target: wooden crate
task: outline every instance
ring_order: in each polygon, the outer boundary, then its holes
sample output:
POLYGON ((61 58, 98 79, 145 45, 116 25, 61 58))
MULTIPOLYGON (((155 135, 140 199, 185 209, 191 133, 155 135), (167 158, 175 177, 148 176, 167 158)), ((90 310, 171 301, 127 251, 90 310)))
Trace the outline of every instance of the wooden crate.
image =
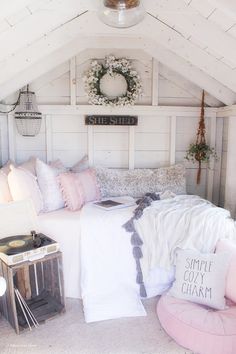
POLYGON ((5 295, 0 298, 0 311, 2 314, 9 322, 18 334, 23 330, 28 327, 19 304, 18 300, 15 295, 14 288, 18 289, 30 308, 39 323, 41 323, 65 311, 64 282, 63 278, 62 257, 61 252, 57 252, 41 259, 33 261, 29 261, 10 266, 1 260, 0 261, 0 275, 6 279, 7 285, 7 289, 5 295))

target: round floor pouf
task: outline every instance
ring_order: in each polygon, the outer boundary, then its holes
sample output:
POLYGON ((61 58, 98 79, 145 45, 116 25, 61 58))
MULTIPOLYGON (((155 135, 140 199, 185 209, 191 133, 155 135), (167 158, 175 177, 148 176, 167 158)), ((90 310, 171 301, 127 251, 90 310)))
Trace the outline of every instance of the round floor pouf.
POLYGON ((199 354, 236 354, 236 304, 230 303, 228 308, 225 310, 214 310, 202 305, 200 305, 172 297, 164 294, 160 299, 157 306, 157 314, 161 324, 164 329, 178 344, 199 354))

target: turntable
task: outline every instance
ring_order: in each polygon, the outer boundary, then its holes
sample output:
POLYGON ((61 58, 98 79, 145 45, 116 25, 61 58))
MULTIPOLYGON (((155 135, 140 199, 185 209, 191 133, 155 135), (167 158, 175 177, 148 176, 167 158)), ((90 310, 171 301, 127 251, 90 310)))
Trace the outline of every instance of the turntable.
POLYGON ((13 265, 22 262, 28 261, 32 261, 40 259, 49 254, 57 252, 59 249, 59 244, 55 241, 41 233, 37 234, 33 230, 30 235, 20 235, 7 237, 0 239, 0 258, 8 265, 13 265))

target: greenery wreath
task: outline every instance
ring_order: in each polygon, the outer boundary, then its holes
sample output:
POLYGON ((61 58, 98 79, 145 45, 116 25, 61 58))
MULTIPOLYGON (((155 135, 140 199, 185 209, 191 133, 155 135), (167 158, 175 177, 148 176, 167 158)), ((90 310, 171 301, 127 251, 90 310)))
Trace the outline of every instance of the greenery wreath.
POLYGON ((97 105, 114 106, 124 106, 133 105, 141 93, 142 89, 140 78, 137 71, 133 70, 130 62, 127 58, 122 58, 118 59, 111 55, 105 58, 105 63, 101 64, 96 60, 92 61, 90 69, 86 74, 84 78, 86 92, 88 93, 89 103, 97 105), (105 74, 109 74, 110 76, 115 77, 118 75, 122 75, 125 79, 127 84, 127 88, 126 93, 120 96, 113 98, 107 96, 101 92, 100 81, 105 74))

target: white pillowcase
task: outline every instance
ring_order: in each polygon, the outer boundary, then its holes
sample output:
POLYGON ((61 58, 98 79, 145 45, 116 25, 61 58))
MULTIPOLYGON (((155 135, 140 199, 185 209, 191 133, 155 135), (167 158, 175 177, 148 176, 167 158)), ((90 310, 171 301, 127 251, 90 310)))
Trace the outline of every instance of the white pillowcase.
POLYGON ((41 191, 43 199, 43 211, 48 212, 59 209, 64 207, 64 203, 62 195, 57 177, 60 173, 66 172, 66 168, 60 169, 51 167, 45 163, 38 159, 36 161, 36 170, 38 181, 39 187, 41 191))
POLYGON ((11 195, 8 183, 8 179, 6 174, 2 171, 0 169, 0 203, 6 203, 12 200, 12 196, 11 195))
POLYGON ((37 215, 43 208, 43 202, 41 193, 38 185, 36 179, 36 177, 29 172, 21 168, 16 168, 11 165, 11 171, 8 175, 8 181, 9 187, 13 200, 16 201, 28 199, 31 199, 35 208, 37 215))
POLYGON ((170 295, 186 300, 205 305, 217 309, 221 310, 225 309, 225 301, 224 294, 225 296, 226 277, 230 260, 230 256, 224 253, 218 254, 203 254, 196 251, 188 250, 180 250, 177 254, 175 281, 170 291, 170 295))

